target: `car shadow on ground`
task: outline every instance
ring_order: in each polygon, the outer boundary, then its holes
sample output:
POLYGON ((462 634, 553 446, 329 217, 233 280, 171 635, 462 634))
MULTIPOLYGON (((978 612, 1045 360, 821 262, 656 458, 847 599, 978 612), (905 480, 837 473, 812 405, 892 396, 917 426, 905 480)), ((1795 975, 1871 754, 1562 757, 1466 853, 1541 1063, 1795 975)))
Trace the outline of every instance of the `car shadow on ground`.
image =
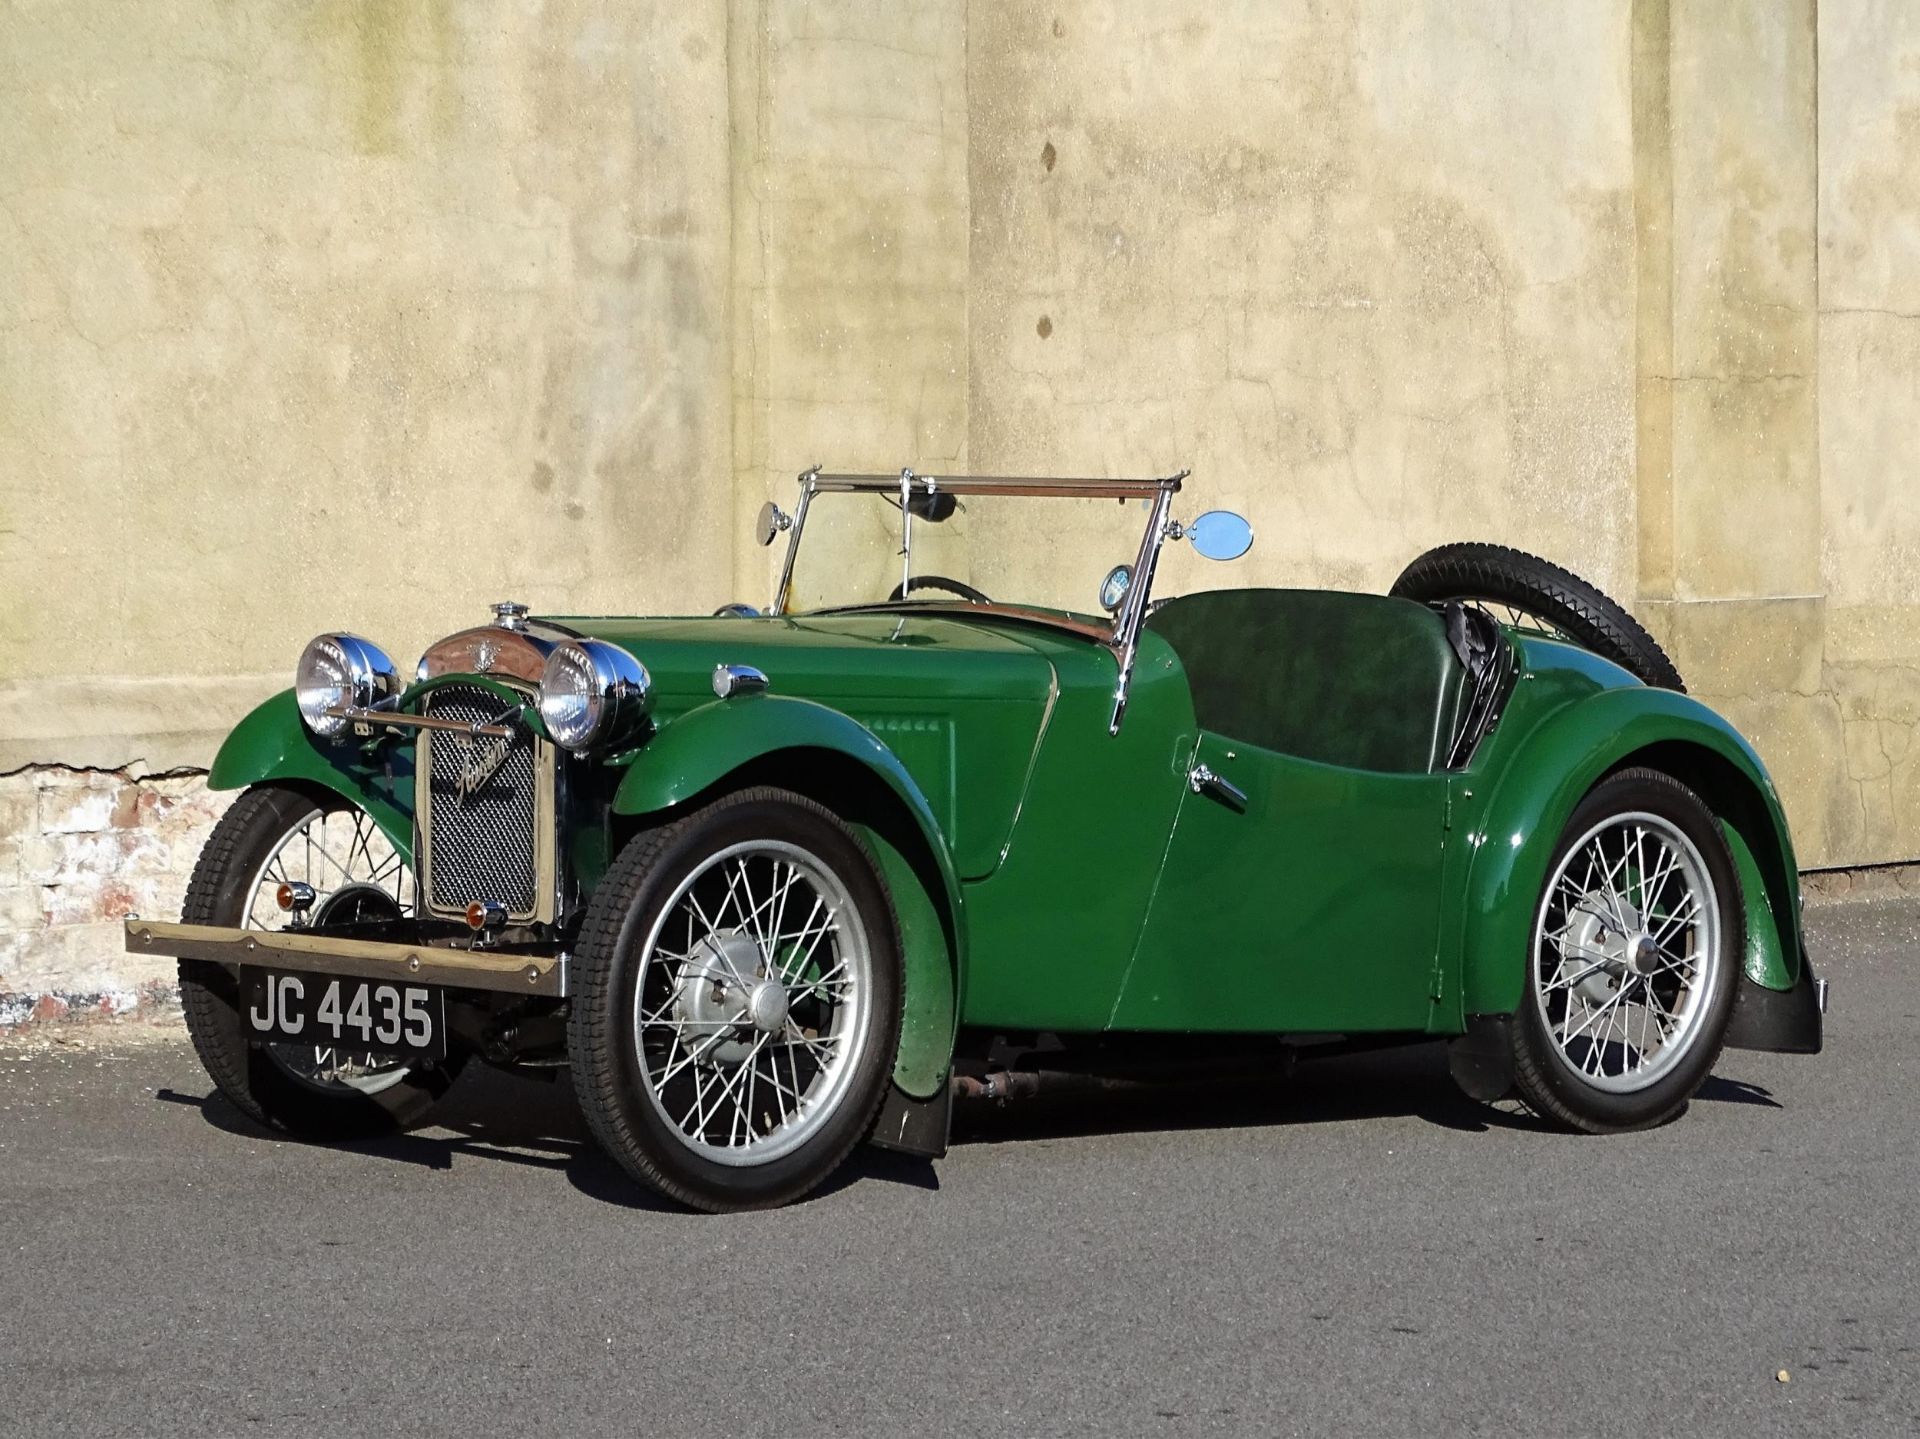
MULTIPOLYGON (((1111 1087, 1068 1078, 1029 1098, 1006 1102, 963 1100, 955 1105, 951 1141, 956 1147, 1129 1133, 1330 1124, 1407 1117, 1466 1134, 1502 1129, 1545 1134, 1559 1133, 1511 1101, 1492 1107, 1467 1098, 1451 1083, 1443 1044, 1433 1043, 1303 1062, 1284 1078, 1250 1081, 1245 1074, 1194 1073, 1178 1079, 1111 1087)), ((602 1202, 645 1210, 684 1212, 640 1186, 595 1146, 563 1070, 538 1079, 473 1063, 450 1088, 424 1131, 327 1144, 329 1148, 432 1169, 448 1169, 461 1157, 560 1171, 579 1192, 602 1202)), ((876 1180, 937 1191, 937 1167, 927 1160, 862 1146, 812 1198, 824 1197, 861 1180, 876 1180)), ((195 1108, 216 1129, 261 1141, 300 1143, 256 1124, 214 1091, 200 1096, 162 1087, 156 1100, 195 1108)), ((1782 1108, 1767 1089, 1715 1074, 1698 1091, 1699 1101, 1782 1108)))

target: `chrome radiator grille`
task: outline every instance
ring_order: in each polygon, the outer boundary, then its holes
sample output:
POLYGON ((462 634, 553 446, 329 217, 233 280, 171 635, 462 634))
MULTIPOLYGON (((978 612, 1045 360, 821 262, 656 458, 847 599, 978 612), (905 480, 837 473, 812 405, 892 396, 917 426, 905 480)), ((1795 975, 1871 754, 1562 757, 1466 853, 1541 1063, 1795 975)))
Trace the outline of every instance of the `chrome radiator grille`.
MULTIPOLYGON (((418 766, 421 874, 427 908, 441 913, 462 912, 474 901, 500 902, 516 920, 552 919, 553 788, 551 751, 522 728, 509 739, 470 738, 454 732, 423 732, 418 766)), ((451 685, 433 691, 424 702, 426 714, 473 724, 495 720, 503 707, 497 695, 478 687, 451 685)))

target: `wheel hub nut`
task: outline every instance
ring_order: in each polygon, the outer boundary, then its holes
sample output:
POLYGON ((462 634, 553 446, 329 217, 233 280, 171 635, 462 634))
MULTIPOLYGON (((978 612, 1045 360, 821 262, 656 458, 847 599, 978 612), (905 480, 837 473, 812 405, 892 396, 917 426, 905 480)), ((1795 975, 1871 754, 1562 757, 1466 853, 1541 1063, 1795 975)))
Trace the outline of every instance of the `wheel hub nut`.
POLYGON ((748 1015, 755 1027, 761 1031, 772 1034, 780 1032, 784 1026, 788 1012, 788 1002, 784 987, 776 981, 766 980, 755 985, 748 999, 748 1015))

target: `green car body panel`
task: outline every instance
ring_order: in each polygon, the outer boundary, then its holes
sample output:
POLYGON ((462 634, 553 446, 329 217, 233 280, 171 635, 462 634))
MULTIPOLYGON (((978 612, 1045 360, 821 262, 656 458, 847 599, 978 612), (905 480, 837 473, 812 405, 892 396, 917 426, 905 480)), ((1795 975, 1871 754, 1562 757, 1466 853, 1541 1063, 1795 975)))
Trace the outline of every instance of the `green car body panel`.
POLYGON ((1569 645, 1529 637, 1520 641, 1524 664, 1513 702, 1473 763, 1457 779, 1448 835, 1463 847, 1464 885, 1451 951, 1460 958, 1459 1013, 1508 1013, 1519 1003, 1523 970, 1513 957, 1523 955, 1555 842, 1584 794, 1609 772, 1637 762, 1670 772, 1698 791, 1720 818, 1741 872, 1749 931, 1744 973, 1765 988, 1788 990, 1797 977, 1801 951, 1797 868, 1784 814, 1763 763, 1733 727, 1698 701, 1671 691, 1646 688, 1610 663, 1569 645))
MULTIPOLYGON (((597 883, 626 829, 668 818, 743 783, 781 783, 837 806, 872 850, 895 901, 908 978, 896 1084, 918 1098, 938 1092, 961 1026, 1027 1031, 1461 1032, 1470 1016, 1511 1012, 1520 1001, 1535 906, 1558 838, 1582 796, 1614 768, 1650 762, 1694 786, 1723 820, 1741 873, 1749 921, 1746 975, 1771 990, 1793 986, 1801 956, 1794 857, 1778 799, 1758 757, 1728 723, 1685 695, 1647 688, 1616 666, 1572 646, 1515 632, 1519 673, 1500 718, 1464 769, 1387 774, 1313 762, 1201 729, 1186 671, 1165 638, 1143 630, 1123 725, 1108 733, 1119 663, 1110 648, 1057 625, 906 607, 782 618, 566 619, 557 622, 629 649, 653 681, 652 727, 625 751, 586 763, 596 774, 564 840, 583 891, 597 883), (715 700, 710 679, 719 664, 753 665, 770 676, 769 692, 715 700), (1247 794, 1244 811, 1197 792, 1188 780, 1203 763, 1247 794)), ((404 855, 412 849, 412 746, 403 740, 324 746, 304 729, 289 691, 249 714, 220 751, 209 783, 220 789, 276 780, 323 786, 363 804, 404 855)))
POLYGON ((410 864, 414 845, 412 745, 384 746, 374 755, 357 743, 330 744, 316 738, 301 719, 292 688, 271 696, 246 715, 222 743, 209 772, 208 786, 215 790, 231 790, 267 782, 302 784, 329 790, 361 806, 410 864))

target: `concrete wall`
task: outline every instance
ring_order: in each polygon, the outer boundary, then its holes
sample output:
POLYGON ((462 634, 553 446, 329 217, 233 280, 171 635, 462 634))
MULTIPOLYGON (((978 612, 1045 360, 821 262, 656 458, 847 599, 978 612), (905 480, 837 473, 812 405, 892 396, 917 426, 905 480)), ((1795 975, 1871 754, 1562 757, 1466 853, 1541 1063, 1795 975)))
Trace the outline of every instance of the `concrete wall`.
POLYGON ((673 607, 699 592, 731 552, 730 232, 727 19, 723 0, 654 6, 395 4, 380 0, 168 6, 10 2, 0 13, 0 367, 0 573, 12 598, 0 620, 0 768, 49 759, 91 765, 204 763, 210 739, 285 676, 291 655, 323 624, 368 632, 406 656, 506 595, 561 609, 673 607))
POLYGON ((1806 864, 1866 864, 1920 858, 1920 424, 1920 14, 1900 0, 1063 1, 1050 5, 709 0, 668 5, 343 1, 140 6, 0 0, 0 586, 0 992, 119 1007, 149 979, 111 956, 111 919, 129 907, 168 910, 217 803, 187 774, 322 625, 363 629, 404 657, 508 595, 556 610, 697 611, 769 591, 771 556, 747 542, 747 518, 806 464, 1117 474, 1193 467, 1196 500, 1245 508, 1261 542, 1232 572, 1174 560, 1166 580, 1383 587, 1419 549, 1451 538, 1490 537, 1569 562, 1631 604, 1668 643, 1695 689, 1749 731, 1782 782, 1806 864))
POLYGON ((1634 578, 1634 182, 1627 6, 1373 2, 1279 6, 1260 0, 1187 7, 1128 2, 975 8, 969 39, 973 227, 971 458, 987 471, 1194 472, 1195 503, 1238 505, 1254 520, 1260 541, 1248 563, 1226 570, 1176 562, 1172 584, 1265 583, 1384 589, 1419 551, 1449 539, 1489 537, 1574 560, 1600 584, 1631 594, 1634 578))
POLYGON ((1816 825, 1815 808, 1826 811, 1808 849, 1815 859, 1908 858, 1920 852, 1920 465, 1920 8, 1894 0, 1820 0, 1818 41, 1817 300, 1817 388, 1819 581, 1823 596, 1819 677, 1826 719, 1808 750, 1826 781, 1808 780, 1796 820, 1816 825))

